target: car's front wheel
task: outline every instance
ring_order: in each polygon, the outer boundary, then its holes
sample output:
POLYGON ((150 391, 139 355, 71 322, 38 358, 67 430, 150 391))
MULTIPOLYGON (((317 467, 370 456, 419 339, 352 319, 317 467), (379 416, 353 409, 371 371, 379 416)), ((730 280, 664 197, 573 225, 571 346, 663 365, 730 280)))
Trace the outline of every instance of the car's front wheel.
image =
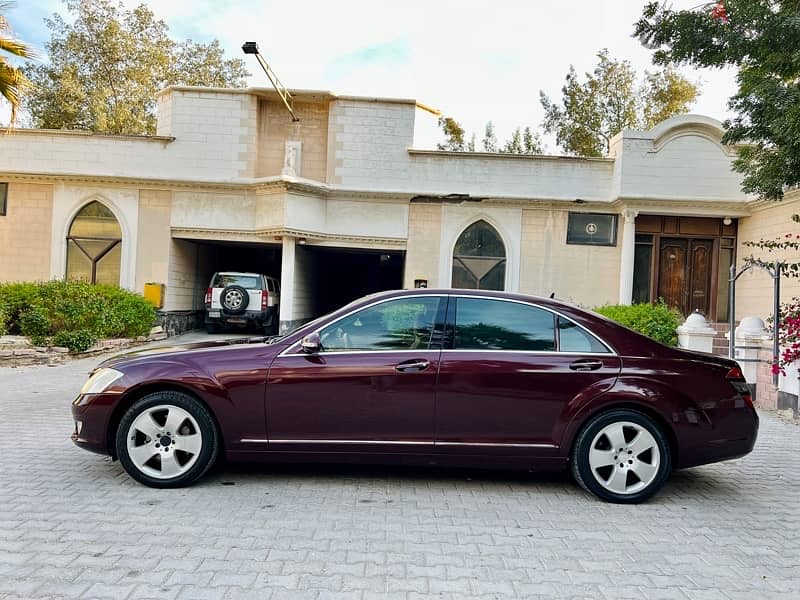
POLYGON ((173 488, 189 485, 199 478, 213 465, 218 453, 218 437, 213 419, 208 409, 194 397, 176 391, 164 391, 150 394, 135 402, 123 415, 116 433, 116 449, 118 458, 129 475, 141 483, 155 488, 173 488))
POLYGON ((640 412, 628 409, 615 409, 597 415, 587 423, 578 436, 574 445, 571 460, 572 475, 583 488, 604 500, 617 503, 640 503, 653 496, 663 485, 671 471, 671 456, 669 443, 660 427, 649 417, 640 412))

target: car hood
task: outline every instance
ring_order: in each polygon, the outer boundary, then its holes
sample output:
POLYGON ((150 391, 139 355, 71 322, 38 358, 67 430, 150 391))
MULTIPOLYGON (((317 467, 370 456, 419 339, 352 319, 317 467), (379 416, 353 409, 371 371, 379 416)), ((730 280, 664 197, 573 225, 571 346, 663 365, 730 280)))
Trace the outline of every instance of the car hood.
POLYGON ((128 352, 116 355, 107 359, 98 365, 98 368, 113 368, 144 359, 156 357, 168 360, 188 352, 228 347, 238 347, 249 344, 263 344, 269 338, 261 337, 239 338, 213 340, 161 346, 128 352))

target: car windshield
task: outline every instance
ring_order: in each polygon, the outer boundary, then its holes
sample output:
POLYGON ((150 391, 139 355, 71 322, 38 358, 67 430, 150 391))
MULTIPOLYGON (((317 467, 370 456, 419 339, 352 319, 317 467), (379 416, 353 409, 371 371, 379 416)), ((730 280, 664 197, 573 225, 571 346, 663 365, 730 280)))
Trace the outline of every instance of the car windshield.
POLYGON ((229 274, 223 274, 221 273, 216 275, 212 287, 227 287, 233 285, 237 285, 247 289, 261 289, 260 277, 253 275, 229 274))

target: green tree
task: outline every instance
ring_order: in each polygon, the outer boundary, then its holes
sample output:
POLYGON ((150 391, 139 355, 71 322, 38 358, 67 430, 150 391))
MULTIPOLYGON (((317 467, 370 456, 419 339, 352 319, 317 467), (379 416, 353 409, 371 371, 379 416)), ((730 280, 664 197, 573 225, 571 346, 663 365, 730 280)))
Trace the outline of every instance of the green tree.
POLYGON ((544 154, 544 149, 540 134, 538 132, 534 133, 530 128, 526 126, 523 133, 523 153, 528 154, 544 154))
POLYGON ((636 72, 628 61, 613 60, 605 49, 597 53, 598 63, 592 73, 586 73, 583 81, 571 65, 567 74, 560 104, 551 100, 544 92, 540 90, 540 101, 546 114, 542 125, 545 132, 555 134, 558 145, 569 154, 584 156, 602 156, 608 153, 611 138, 625 128, 647 128, 672 115, 686 112, 699 93, 699 88, 671 68, 655 73, 645 73, 644 81, 638 82, 636 72))
MULTIPOLYGON (((512 135, 498 151, 498 144, 492 123, 490 120, 486 125, 484 138, 482 142, 483 151, 522 154, 542 154, 543 150, 541 138, 539 134, 532 131, 530 127, 521 128, 517 126, 512 135)), ((476 152, 476 135, 472 133, 468 142, 465 142, 466 132, 459 122, 450 117, 439 117, 438 125, 445 137, 445 141, 437 144, 437 150, 476 152)))
POLYGON ((506 142, 500 151, 503 153, 509 153, 520 154, 524 153, 521 128, 517 127, 512 133, 512 136, 506 142))
POLYGON ((155 132, 155 93, 166 85, 195 85, 229 87, 242 87, 248 74, 241 59, 226 59, 217 40, 206 45, 189 40, 179 43, 169 37, 167 25, 144 4, 127 11, 121 3, 110 0, 65 0, 69 21, 57 13, 45 22, 52 36, 45 47, 51 61, 47 64, 28 66, 25 71, 34 86, 23 102, 33 125, 40 128, 81 129, 114 134, 151 134, 155 132))
POLYGON ((635 34, 645 46, 655 50, 653 59, 656 64, 669 66, 686 64, 698 67, 712 68, 733 67, 737 72, 738 89, 727 105, 736 115, 726 122, 723 143, 737 145, 738 156, 732 168, 743 175, 743 190, 765 199, 781 199, 787 187, 800 185, 800 51, 800 0, 721 0, 694 10, 675 11, 654 1, 645 6, 641 20, 635 24, 635 34))
POLYGON ((488 121, 485 127, 484 136, 482 140, 482 148, 484 152, 498 152, 498 144, 496 135, 494 132, 493 122, 488 121))
POLYGON ((437 150, 458 151, 465 151, 465 131, 461 125, 454 119, 450 117, 442 117, 438 118, 438 124, 445 136, 445 142, 437 144, 437 150))
POLYGON ((14 2, 0 2, 0 94, 10 105, 11 109, 10 122, 11 127, 15 124, 22 95, 25 89, 29 87, 29 83, 27 79, 19 68, 12 66, 5 55, 23 58, 31 58, 35 56, 33 49, 13 36, 13 32, 4 13, 12 7, 14 2))

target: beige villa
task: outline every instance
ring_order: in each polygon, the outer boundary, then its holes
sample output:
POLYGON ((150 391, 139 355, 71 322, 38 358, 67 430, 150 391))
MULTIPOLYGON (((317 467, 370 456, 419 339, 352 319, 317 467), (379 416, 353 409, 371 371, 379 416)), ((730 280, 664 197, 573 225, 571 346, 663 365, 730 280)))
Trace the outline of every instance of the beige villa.
MULTIPOLYGON (((159 94, 157 135, 148 137, 95 135, 83 132, 18 129, 0 137, 0 281, 79 277, 142 291, 146 282, 165 284, 162 320, 172 333, 195 324, 211 274, 218 270, 256 271, 281 278, 280 322, 283 330, 367 293, 399 287, 478 287, 560 297, 586 306, 647 301, 662 297, 686 314, 699 309, 712 323, 728 319, 728 268, 751 251, 742 242, 782 234, 790 227, 790 214, 800 212, 798 193, 780 203, 756 201, 740 192, 740 176, 731 171, 732 151, 719 143, 724 130, 715 119, 694 115, 676 116, 647 131, 626 130, 614 138, 607 159, 434 151, 418 147, 414 134, 435 127, 438 112, 414 100, 343 96, 321 91, 294 90, 295 124, 272 90, 170 87, 159 94)), ((764 273, 743 275, 737 291, 737 317, 771 313, 771 282, 764 273)), ((800 292, 791 281, 784 288, 784 300, 800 292)))

